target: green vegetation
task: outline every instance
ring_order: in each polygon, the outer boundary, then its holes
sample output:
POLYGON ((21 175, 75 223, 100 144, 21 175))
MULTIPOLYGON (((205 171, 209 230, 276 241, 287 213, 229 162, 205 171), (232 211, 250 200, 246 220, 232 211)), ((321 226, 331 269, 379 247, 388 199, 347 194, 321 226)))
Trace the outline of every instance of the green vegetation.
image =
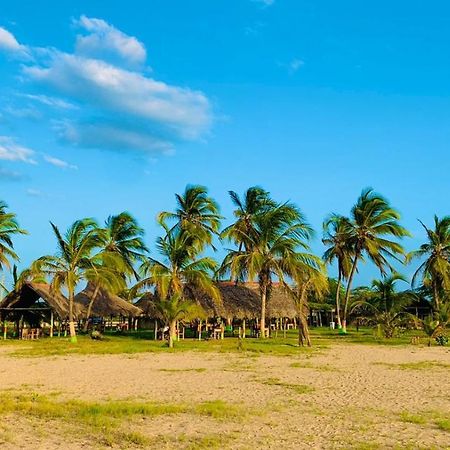
POLYGON ((290 383, 279 380, 281 379, 275 378, 269 378, 260 382, 264 384, 271 386, 279 386, 293 391, 298 394, 306 394, 310 393, 314 391, 314 388, 308 385, 290 383))
POLYGON ((422 361, 414 363, 402 363, 396 364, 394 363, 378 362, 374 364, 385 366, 391 368, 405 370, 419 370, 442 369, 446 369, 450 368, 450 364, 438 361, 422 361))

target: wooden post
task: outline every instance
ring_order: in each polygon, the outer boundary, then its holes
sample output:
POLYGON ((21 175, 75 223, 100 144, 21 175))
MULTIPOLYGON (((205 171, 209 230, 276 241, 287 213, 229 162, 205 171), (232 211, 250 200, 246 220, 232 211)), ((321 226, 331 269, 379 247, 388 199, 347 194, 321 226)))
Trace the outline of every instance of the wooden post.
POLYGON ((51 310, 50 317, 50 337, 53 338, 54 322, 53 310, 51 310))
POLYGON ((154 340, 157 340, 158 323, 157 319, 155 319, 154 324, 154 340))
POLYGON ((246 321, 247 320, 243 319, 242 324, 242 338, 245 339, 246 335, 246 321))
POLYGON ((6 340, 7 338, 7 323, 6 318, 3 322, 3 339, 6 340))
POLYGON ((202 320, 199 320, 198 331, 198 340, 201 341, 202 329, 202 320))

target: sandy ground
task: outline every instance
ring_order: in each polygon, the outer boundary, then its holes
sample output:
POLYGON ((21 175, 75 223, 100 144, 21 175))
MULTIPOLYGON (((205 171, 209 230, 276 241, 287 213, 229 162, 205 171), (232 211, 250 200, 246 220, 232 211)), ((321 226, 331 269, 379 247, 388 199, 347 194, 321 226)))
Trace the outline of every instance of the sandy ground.
MULTIPOLYGON (((138 419, 128 426, 150 438, 183 435, 186 441, 204 436, 219 435, 228 437, 222 448, 357 448, 361 449, 382 448, 441 449, 450 448, 450 431, 441 430, 436 424, 437 419, 450 419, 450 349, 444 348, 391 347, 360 345, 337 345, 310 355, 282 356, 185 352, 172 354, 102 355, 41 358, 11 358, 5 348, 0 355, 0 377, 2 389, 32 390, 40 393, 61 392, 66 397, 90 400, 127 399, 176 403, 183 403, 219 400, 240 405, 252 413, 243 418, 221 420, 189 414, 138 419), (426 416, 426 423, 409 423, 400 416, 404 413, 426 416), (420 369, 399 365, 434 361, 440 364, 420 369), (301 393, 294 388, 298 385, 310 386, 311 390, 301 393)), ((9 431, 9 442, 4 442, 1 448, 97 448, 81 435, 73 438, 70 445, 65 437, 42 431, 42 427, 27 418, 5 417, 2 422, 9 431)), ((168 444, 167 449, 179 447, 168 444)), ((116 448, 127 448, 118 443, 116 448)))

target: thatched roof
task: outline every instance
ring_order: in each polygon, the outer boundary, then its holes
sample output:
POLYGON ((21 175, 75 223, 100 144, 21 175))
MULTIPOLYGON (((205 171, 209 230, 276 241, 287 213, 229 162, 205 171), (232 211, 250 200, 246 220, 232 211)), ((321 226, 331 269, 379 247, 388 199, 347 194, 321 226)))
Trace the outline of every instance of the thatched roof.
POLYGON ((157 309, 155 305, 155 301, 156 299, 155 295, 151 292, 146 292, 134 305, 142 310, 143 315, 151 318, 160 319, 161 315, 157 309))
MULTIPOLYGON (((52 291, 49 284, 43 283, 27 282, 17 291, 10 292, 3 300, 0 304, 0 308, 8 308, 8 310, 4 309, 0 310, 2 318, 14 312, 14 309, 21 308, 32 308, 39 299, 42 299, 54 312, 61 319, 67 319, 69 314, 69 303, 67 298, 61 294, 52 291)), ((74 304, 74 313, 75 317, 80 317, 83 312, 83 308, 79 305, 74 304)))
MULTIPOLYGON (((138 307, 130 303, 116 295, 109 292, 105 289, 99 288, 95 299, 92 308, 91 316, 104 317, 115 316, 136 317, 142 315, 142 310, 138 307)), ((76 304, 80 305, 84 308, 87 308, 95 290, 95 285, 91 283, 88 283, 85 289, 76 295, 74 300, 76 304)))

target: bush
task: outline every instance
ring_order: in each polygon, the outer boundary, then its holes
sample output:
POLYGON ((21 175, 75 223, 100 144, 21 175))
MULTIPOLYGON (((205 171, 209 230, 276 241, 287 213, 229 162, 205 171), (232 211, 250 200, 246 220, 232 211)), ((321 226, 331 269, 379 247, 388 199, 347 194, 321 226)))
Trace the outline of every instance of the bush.
POLYGON ((445 346, 447 345, 449 340, 447 336, 443 334, 437 335, 435 339, 437 344, 441 346, 445 346))
POLYGON ((91 333, 91 339, 96 340, 101 340, 103 339, 103 335, 98 331, 97 330, 93 330, 91 333))

